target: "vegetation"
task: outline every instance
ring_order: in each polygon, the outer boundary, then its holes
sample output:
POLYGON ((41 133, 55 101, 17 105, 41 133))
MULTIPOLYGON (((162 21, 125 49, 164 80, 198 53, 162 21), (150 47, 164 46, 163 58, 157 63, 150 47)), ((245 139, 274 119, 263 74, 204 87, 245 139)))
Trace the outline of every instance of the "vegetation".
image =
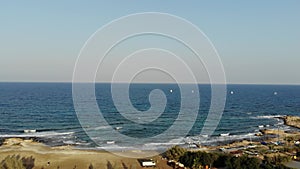
POLYGON ((26 169, 32 169, 34 167, 34 163, 35 159, 31 156, 32 157, 26 157, 28 158, 22 157, 23 167, 24 165, 26 169))
POLYGON ((278 162, 277 163, 275 159, 277 159, 283 158, 281 161, 287 161, 285 160, 287 159, 283 160, 285 159, 284 158, 285 157, 279 156, 273 158, 267 157, 263 158, 265 159, 263 162, 263 164, 261 164, 261 168, 264 169, 290 169, 290 168, 285 166, 282 164, 278 162))
POLYGON ((193 168, 200 168, 198 167, 209 165, 207 166, 212 166, 212 165, 218 158, 219 157, 215 154, 198 151, 199 152, 187 152, 182 155, 179 159, 179 161, 185 165, 186 167, 193 168))
POLYGON ((7 156, 1 163, 1 169, 26 169, 24 165, 23 167, 23 163, 22 160, 18 157, 20 156, 7 156))
POLYGON ((230 160, 231 157, 232 159, 232 156, 225 154, 215 154, 218 156, 216 160, 214 161, 213 166, 216 167, 220 168, 226 166, 226 162, 230 160))
POLYGON ((186 167, 193 168, 200 168, 205 166, 224 167, 225 167, 229 169, 259 169, 260 167, 261 162, 260 160, 256 158, 252 158, 245 156, 239 157, 235 157, 230 155, 224 154, 210 153, 202 152, 198 151, 200 152, 187 152, 182 156, 180 157, 179 161, 185 165, 186 167))
POLYGON ((283 165, 281 164, 287 162, 291 160, 290 158, 286 156, 282 156, 278 155, 279 156, 269 157, 265 156, 264 159, 264 165, 263 163, 264 168, 274 168, 278 167, 277 168, 281 166, 281 168, 284 167, 280 165, 283 165))
POLYGON ((269 157, 265 156, 264 160, 254 157, 244 155, 239 157, 236 157, 230 154, 218 153, 209 153, 200 151, 192 152, 177 146, 170 148, 165 154, 169 160, 174 160, 178 161, 183 164, 187 167, 191 169, 200 168, 205 168, 206 166, 213 167, 232 169, 289 169, 282 164, 292 159, 287 156, 279 156, 269 157))
POLYGON ((226 167, 229 169, 259 169, 261 164, 261 161, 257 158, 250 157, 246 156, 243 156, 239 157, 233 157, 229 158, 226 162, 226 167))
POLYGON ((183 153, 186 153, 186 149, 183 148, 179 146, 175 146, 171 148, 166 151, 164 155, 166 158, 178 161, 181 156, 185 154, 183 153))
POLYGON ((34 167, 34 163, 35 159, 32 156, 27 158, 23 157, 22 158, 18 155, 11 155, 13 156, 8 156, 3 160, 1 161, 0 165, 0 169, 32 169, 34 167))

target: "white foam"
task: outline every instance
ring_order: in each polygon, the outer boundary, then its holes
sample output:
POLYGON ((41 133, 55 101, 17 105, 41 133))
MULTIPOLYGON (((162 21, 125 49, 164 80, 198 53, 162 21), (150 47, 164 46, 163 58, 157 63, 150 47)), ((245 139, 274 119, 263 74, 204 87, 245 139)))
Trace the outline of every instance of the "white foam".
POLYGON ((259 137, 254 135, 257 133, 246 133, 248 134, 236 135, 230 135, 225 137, 223 136, 218 136, 210 137, 206 139, 202 139, 198 136, 191 137, 189 140, 191 142, 189 142, 190 144, 194 143, 198 143, 202 144, 222 142, 227 141, 239 140, 246 139, 255 138, 259 137))
POLYGON ((87 129, 88 130, 99 130, 111 128, 110 126, 100 126, 96 127, 87 129))
POLYGON ((279 118, 284 116, 282 115, 262 115, 264 116, 259 116, 251 117, 249 118, 256 119, 266 119, 279 118))
POLYGON ((77 144, 75 142, 71 140, 66 140, 68 141, 63 141, 64 144, 67 144, 72 145, 77 144))
POLYGON ((284 124, 283 120, 282 122, 280 122, 276 124, 275 125, 275 126, 279 126, 284 125, 284 124))
POLYGON ((178 145, 182 145, 185 143, 176 143, 168 142, 164 143, 162 142, 158 143, 159 142, 155 143, 146 143, 145 146, 167 146, 178 145))
POLYGON ((73 132, 64 132, 60 133, 51 131, 47 132, 40 132, 32 133, 16 134, 8 134, 0 135, 0 138, 6 138, 21 137, 45 137, 58 136, 71 135, 75 133, 73 132))

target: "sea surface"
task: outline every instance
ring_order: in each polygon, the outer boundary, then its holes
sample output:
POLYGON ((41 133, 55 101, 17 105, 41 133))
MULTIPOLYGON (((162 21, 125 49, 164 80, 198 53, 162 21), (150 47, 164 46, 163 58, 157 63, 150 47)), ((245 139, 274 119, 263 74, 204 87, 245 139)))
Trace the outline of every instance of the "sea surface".
POLYGON ((202 84, 198 86, 200 95, 200 106, 197 118, 185 121, 194 124, 189 133, 183 136, 178 132, 178 139, 174 133, 170 139, 164 139, 150 138, 165 131, 173 124, 177 117, 180 110, 180 103, 181 99, 179 87, 175 84, 131 84, 129 90, 130 100, 133 107, 141 112, 149 110, 151 106, 149 99, 150 92, 155 89, 159 89, 164 92, 167 100, 165 109, 159 118, 152 123, 146 124, 137 124, 127 119, 119 113, 112 99, 111 92, 111 85, 107 83, 100 83, 95 85, 96 100, 103 116, 109 125, 103 124, 91 125, 91 127, 85 126, 89 130, 96 131, 96 135, 91 138, 85 133, 80 124, 74 109, 72 95, 72 83, 0 83, 0 140, 13 137, 31 138, 45 143, 50 146, 69 145, 73 145, 78 148, 95 149, 125 149, 140 148, 147 149, 166 148, 171 146, 179 141, 181 145, 190 145, 190 143, 194 143, 206 145, 215 145, 230 141, 245 139, 263 139, 253 135, 261 129, 268 128, 290 130, 298 130, 291 127, 285 126, 282 121, 275 117, 287 115, 300 115, 300 86, 292 85, 227 85, 227 95, 226 104, 222 118, 217 128, 210 137, 200 134, 209 110, 211 98, 211 86, 202 84), (146 142, 134 142, 124 139, 118 139, 118 135, 114 134, 111 130, 117 131, 119 134, 134 138, 150 137, 146 142), (229 133, 229 136, 221 136, 220 134, 229 133), (27 133, 23 130, 37 130, 27 133))

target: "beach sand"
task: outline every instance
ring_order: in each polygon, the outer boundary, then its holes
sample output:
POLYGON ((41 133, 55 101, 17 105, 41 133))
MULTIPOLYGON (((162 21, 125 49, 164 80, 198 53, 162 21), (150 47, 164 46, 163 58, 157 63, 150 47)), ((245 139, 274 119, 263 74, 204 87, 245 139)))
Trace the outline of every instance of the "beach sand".
MULTIPOLYGON (((6 156, 11 155, 19 155, 23 157, 28 157, 32 156, 35 160, 35 165, 34 169, 58 169, 56 168, 65 169, 71 169, 75 168, 80 169, 88 169, 91 163, 93 166, 93 168, 102 169, 116 168, 119 169, 138 169, 143 168, 139 163, 136 158, 130 158, 119 156, 109 152, 104 151, 88 150, 77 150, 70 146, 49 147, 41 143, 34 142, 31 140, 25 140, 14 138, 5 141, 4 143, 0 148, 0 161, 2 161, 6 156)), ((159 156, 150 157, 158 163, 156 168, 167 169, 172 169, 166 163, 166 161, 159 156)))

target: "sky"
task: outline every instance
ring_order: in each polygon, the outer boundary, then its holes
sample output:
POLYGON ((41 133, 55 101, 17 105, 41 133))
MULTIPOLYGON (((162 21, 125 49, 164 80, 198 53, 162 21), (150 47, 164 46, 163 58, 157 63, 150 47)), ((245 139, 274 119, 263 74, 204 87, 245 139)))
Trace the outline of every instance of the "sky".
MULTIPOLYGON (((0 82, 68 82, 72 81, 73 72, 77 57, 81 49, 90 36, 101 27, 115 19, 131 14, 145 12, 159 12, 172 14, 190 21, 206 34, 218 52, 224 67, 227 83, 266 84, 300 84, 300 1, 295 0, 277 1, 268 0, 264 1, 255 0, 251 1, 235 1, 231 0, 225 1, 186 1, 170 0, 162 1, 156 0, 134 1, 116 0, 106 1, 79 1, 75 0, 49 1, 19 0, 21 1, 0 1, 0 82)), ((150 75, 148 81, 154 81, 156 76, 150 75)))

